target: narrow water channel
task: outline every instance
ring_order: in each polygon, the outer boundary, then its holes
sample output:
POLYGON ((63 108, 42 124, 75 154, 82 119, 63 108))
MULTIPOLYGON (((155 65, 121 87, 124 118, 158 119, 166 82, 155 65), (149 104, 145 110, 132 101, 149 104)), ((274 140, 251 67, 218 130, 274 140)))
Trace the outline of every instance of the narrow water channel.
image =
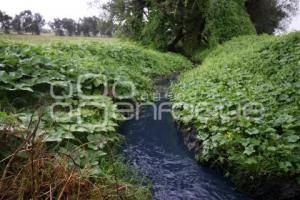
MULTIPOLYGON (((187 149, 184 144, 179 131, 172 117, 171 113, 162 113, 162 120, 155 120, 152 106, 146 107, 138 120, 131 120, 124 123, 121 128, 121 133, 127 138, 123 150, 125 154, 132 166, 140 171, 152 181, 153 185, 153 195, 155 199, 160 200, 250 200, 245 196, 235 191, 229 181, 225 179, 222 175, 198 164, 191 153, 187 149)), ((164 84, 157 92, 163 95, 168 86, 164 84)), ((168 102, 168 98, 162 98, 154 104, 159 105, 162 103, 168 102)))

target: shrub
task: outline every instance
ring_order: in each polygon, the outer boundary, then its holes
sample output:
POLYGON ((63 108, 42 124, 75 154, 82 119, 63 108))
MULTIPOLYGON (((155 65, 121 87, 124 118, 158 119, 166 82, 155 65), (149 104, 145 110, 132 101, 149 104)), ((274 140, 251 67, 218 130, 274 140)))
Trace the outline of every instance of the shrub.
MULTIPOLYGON (((116 102, 120 100, 138 102, 151 100, 151 95, 156 77, 172 73, 174 71, 191 66, 190 62, 184 57, 169 53, 164 54, 142 48, 132 44, 118 43, 98 43, 94 42, 78 43, 60 42, 47 45, 18 43, 6 41, 0 41, 0 133, 5 135, 7 130, 14 130, 12 134, 22 140, 26 138, 28 124, 39 124, 37 136, 46 146, 48 151, 71 156, 78 167, 89 171, 89 175, 94 181, 104 177, 109 182, 113 182, 115 178, 115 162, 112 157, 117 157, 116 148, 122 140, 117 130, 119 124, 124 118, 117 110, 116 102), (112 96, 112 84, 123 81, 132 82, 136 89, 135 95, 129 99, 122 99, 112 96), (81 81, 81 90, 77 88, 78 76, 86 74, 97 74, 81 81), (54 98, 51 92, 51 87, 56 96, 66 95, 64 98, 54 98), (93 99, 82 98, 81 93, 85 95, 93 95, 93 99), (107 116, 105 124, 99 125, 104 119, 107 116), (105 95, 103 91, 106 87, 108 91, 105 95), (51 116, 51 109, 56 117, 51 116), (105 116, 103 109, 108 112, 105 116), (77 121, 80 114, 81 120, 77 121), (51 107, 56 104, 60 106, 51 107)), ((128 176, 123 169, 118 171, 117 178, 127 182, 128 176)), ((1 145, 0 152, 0 160, 6 157, 10 152, 1 145)), ((129 89, 121 86, 118 90, 119 94, 127 95, 129 89)), ((13 150, 14 142, 7 144, 13 150)), ((41 166, 47 168, 52 164, 41 166)), ((66 176, 71 172, 66 170, 66 176)), ((26 174, 21 174, 27 180, 26 174)), ((51 162, 55 162, 54 158, 51 162)))
POLYGON ((208 55, 201 66, 182 75, 178 83, 172 86, 173 102, 185 102, 192 105, 198 105, 197 109, 191 109, 188 105, 176 110, 179 120, 186 124, 191 125, 197 130, 198 140, 202 142, 202 149, 197 155, 199 160, 203 162, 209 162, 222 167, 229 175, 242 181, 256 180, 265 177, 289 177, 300 182, 300 111, 299 107, 300 81, 300 33, 292 33, 285 36, 247 36, 236 38, 222 45, 208 55))

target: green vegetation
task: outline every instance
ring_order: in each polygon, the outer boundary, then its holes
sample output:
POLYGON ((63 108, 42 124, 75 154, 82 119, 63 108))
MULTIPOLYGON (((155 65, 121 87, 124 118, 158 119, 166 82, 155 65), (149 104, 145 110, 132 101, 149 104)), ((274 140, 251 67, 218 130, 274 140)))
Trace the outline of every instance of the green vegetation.
MULTIPOLYGON (((288 0, 284 1, 278 0, 121 0, 112 0, 101 7, 110 14, 109 19, 116 22, 116 29, 119 34, 128 37, 145 44, 161 50, 177 51, 191 57, 197 50, 207 48, 229 40, 235 36, 255 34, 255 32, 272 34, 276 28, 283 28, 281 24, 282 20, 291 16, 294 14, 298 4, 298 0, 288 0)), ((101 5, 101 0, 92 0, 97 3, 101 5)))
POLYGON ((229 40, 236 36, 247 35, 255 34, 255 29, 247 13, 246 13, 244 5, 246 1, 234 0, 230 1, 224 0, 218 1, 212 1, 207 12, 207 30, 210 34, 209 41, 209 45, 213 47, 218 44, 229 40))
POLYGON ((253 34, 255 33, 255 29, 246 11, 245 4, 246 0, 224 0, 220 1, 208 0, 167 0, 159 1, 155 0, 143 1, 128 1, 111 1, 104 6, 110 13, 112 18, 124 23, 119 27, 119 31, 124 35, 139 41, 143 44, 148 45, 161 50, 180 51, 185 54, 191 56, 197 49, 215 45, 220 42, 226 41, 235 36, 253 34), (144 10, 146 9, 147 22, 144 21, 144 10))
MULTIPOLYGON (((118 124, 124 119, 117 109, 116 102, 122 99, 112 95, 112 84, 119 83, 116 91, 120 97, 128 94, 128 88, 121 83, 126 82, 132 82, 137 90, 132 98, 124 100, 138 102, 150 100, 155 78, 160 76, 169 74, 175 71, 190 67, 191 63, 183 57, 170 53, 160 53, 127 43, 116 42, 112 43, 90 42, 57 42, 46 44, 32 44, 0 40, 0 131, 1 137, 14 137, 5 145, 1 145, 0 156, 1 160, 12 154, 15 150, 15 145, 26 141, 32 131, 32 142, 45 143, 47 151, 55 153, 55 157, 68 156, 70 167, 75 165, 80 170, 88 171, 88 177, 94 181, 105 179, 100 183, 108 185, 102 187, 112 189, 111 185, 116 183, 115 191, 107 192, 113 196, 119 195, 131 199, 139 199, 142 192, 145 199, 150 198, 147 190, 140 185, 134 186, 135 182, 122 165, 116 154, 116 150, 123 138, 117 133, 118 124), (82 75, 91 75, 83 78, 78 89, 78 78, 82 75), (93 98, 85 98, 81 95, 87 95, 93 98)), ((24 152, 17 156, 24 159, 30 158, 30 153, 24 152)), ((1 171, 6 168, 8 162, 1 162, 1 171)), ((0 186, 1 192, 6 188, 0 186)))
POLYGON ((300 111, 299 107, 300 87, 300 33, 292 33, 285 36, 249 36, 239 37, 219 46, 207 56, 202 65, 182 75, 178 83, 172 85, 172 92, 173 102, 184 102, 189 104, 181 107, 176 105, 176 114, 185 125, 193 126, 197 131, 197 137, 202 145, 197 157, 202 162, 207 162, 224 169, 227 175, 231 176, 237 185, 244 185, 253 194, 252 188, 258 189, 265 186, 266 181, 275 177, 288 178, 295 185, 300 184, 300 111))
POLYGON ((76 36, 70 37, 58 37, 53 34, 43 34, 38 36, 34 35, 26 34, 21 35, 10 33, 12 34, 1 34, 0 32, 0 37, 2 41, 7 41, 16 42, 16 41, 29 44, 48 44, 56 42, 78 43, 89 42, 103 42, 107 43, 112 42, 117 42, 120 40, 116 38, 110 38, 90 37, 80 37, 76 36))
POLYGON ((199 161, 222 169, 239 187, 255 197, 263 199, 271 193, 270 199, 286 190, 289 196, 277 199, 287 199, 299 196, 300 182, 300 32, 282 36, 255 35, 262 33, 272 34, 277 29, 283 29, 282 19, 292 16, 299 4, 298 0, 114 0, 104 3, 99 0, 89 2, 106 14, 103 18, 85 17, 76 22, 70 18, 56 19, 49 24, 53 32, 38 36, 46 22, 39 13, 34 14, 27 9, 13 18, 0 10, 0 61, 0 179, 0 199, 48 199, 104 199, 151 199, 148 183, 126 165, 124 160, 118 152, 118 148, 124 139, 118 132, 119 125, 128 113, 119 112, 127 106, 118 104, 122 102, 140 103, 153 100, 155 80, 178 71, 184 72, 179 81, 171 86, 171 96, 178 121, 196 133, 196 143, 201 144, 196 156, 199 161), (183 56, 172 53, 163 53, 143 47, 139 44, 163 51, 180 52, 196 62, 204 63, 192 70, 192 63, 183 56), (111 36, 116 35, 136 41, 138 44, 113 38, 82 38, 81 36, 111 36), (71 37, 54 37, 54 34, 61 36, 71 37))

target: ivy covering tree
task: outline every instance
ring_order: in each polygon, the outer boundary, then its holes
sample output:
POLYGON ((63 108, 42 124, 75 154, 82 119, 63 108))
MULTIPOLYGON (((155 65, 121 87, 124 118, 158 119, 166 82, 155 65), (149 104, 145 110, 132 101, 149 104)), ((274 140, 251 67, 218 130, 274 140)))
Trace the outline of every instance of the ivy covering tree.
POLYGON ((103 6, 103 9, 108 11, 119 26, 119 31, 125 35, 141 41, 145 44, 151 45, 158 49, 176 51, 181 50, 190 55, 196 49, 202 46, 213 45, 216 43, 223 42, 237 35, 250 34, 255 32, 254 28, 247 14, 244 5, 246 1, 234 0, 227 1, 223 0, 219 1, 205 0, 153 0, 113 0, 103 6))
MULTIPOLYGON (((143 43, 162 50, 182 51, 189 55, 196 49, 213 46, 218 43, 224 42, 236 36, 258 33, 273 33, 275 29, 279 27, 283 19, 289 16, 293 9, 297 4, 297 0, 288 0, 282 2, 278 0, 215 0, 112 0, 100 7, 110 14, 110 18, 118 25, 118 32, 127 37, 130 37, 143 43), (262 11, 266 11, 267 15, 263 16, 262 11)), ((94 0, 94 5, 100 4, 102 1, 94 0)))

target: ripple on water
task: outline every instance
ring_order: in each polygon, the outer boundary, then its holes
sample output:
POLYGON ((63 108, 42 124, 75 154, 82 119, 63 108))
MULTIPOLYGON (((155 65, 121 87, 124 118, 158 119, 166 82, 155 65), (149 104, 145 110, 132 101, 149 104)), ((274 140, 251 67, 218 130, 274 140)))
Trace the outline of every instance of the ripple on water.
POLYGON ((152 180, 153 184, 153 195, 155 199, 162 200, 250 200, 247 197, 235 191, 230 183, 225 178, 209 169, 202 167, 192 158, 184 145, 170 113, 164 113, 161 121, 157 121, 152 118, 153 114, 151 109, 146 109, 144 115, 138 120, 129 121, 124 123, 121 128, 121 133, 125 135, 127 140, 123 150, 131 164, 152 180))

